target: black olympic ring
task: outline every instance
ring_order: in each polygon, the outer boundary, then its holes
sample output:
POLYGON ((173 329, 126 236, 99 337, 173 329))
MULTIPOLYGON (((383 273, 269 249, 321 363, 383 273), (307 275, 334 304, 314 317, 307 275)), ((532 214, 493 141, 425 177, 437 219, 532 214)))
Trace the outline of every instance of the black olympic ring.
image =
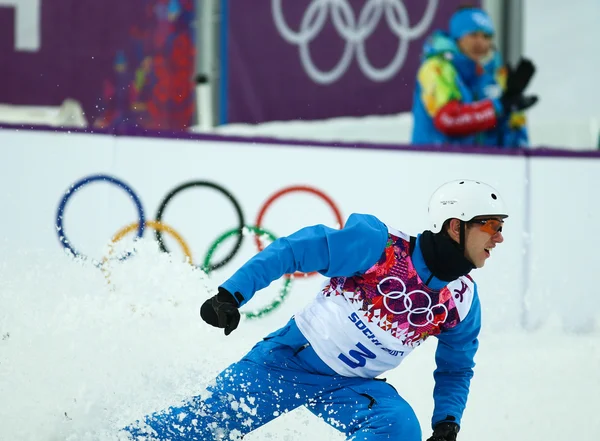
MULTIPOLYGON (((242 244, 244 239, 242 232, 244 228, 245 222, 244 216, 240 205, 231 193, 221 186, 211 182, 198 180, 185 182, 172 190, 167 194, 160 204, 155 218, 157 222, 162 222, 162 218, 167 205, 175 196, 185 190, 195 187, 206 187, 211 188, 223 194, 232 202, 238 217, 238 227, 239 233, 232 251, 220 261, 210 265, 208 270, 212 271, 225 265, 235 256, 242 244)), ((161 251, 168 253, 169 251, 165 244, 160 230, 156 230, 155 237, 159 244, 161 251)))

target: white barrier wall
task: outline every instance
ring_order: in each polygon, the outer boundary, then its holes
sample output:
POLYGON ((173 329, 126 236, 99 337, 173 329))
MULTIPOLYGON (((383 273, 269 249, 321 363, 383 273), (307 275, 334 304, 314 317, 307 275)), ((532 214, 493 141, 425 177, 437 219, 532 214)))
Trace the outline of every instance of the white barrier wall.
MULTIPOLYGON (((7 130, 0 130, 0 147, 3 159, 0 166, 0 205, 3 209, 0 251, 3 260, 14 254, 40 250, 53 258, 66 258, 56 235, 56 209, 70 185, 89 175, 108 174, 127 183, 140 198, 147 220, 153 220, 162 199, 176 186, 190 180, 206 180, 226 188, 241 205, 247 225, 254 225, 260 209, 271 195, 288 186, 301 185, 315 187, 331 198, 345 219, 353 212, 369 212, 401 231, 415 235, 428 227, 426 210, 429 196, 444 181, 461 178, 484 180, 499 189, 512 211, 505 228, 505 242, 494 251, 485 268, 472 273, 478 282, 484 310, 484 320, 487 327, 530 326, 543 324, 551 316, 560 316, 569 329, 584 331, 593 325, 595 294, 586 277, 593 272, 599 239, 595 231, 600 210, 595 202, 600 182, 600 160, 594 159, 530 157, 523 155, 448 153, 394 149, 327 148, 215 139, 178 140, 174 139, 7 130)), ((125 191, 102 181, 85 186, 71 196, 64 213, 64 232, 76 250, 99 260, 105 254, 108 241, 120 228, 139 219, 133 202, 125 191)), ((211 243, 223 233, 239 224, 231 201, 213 189, 196 188, 177 195, 167 207, 162 221, 177 230, 191 247, 195 264, 201 264, 211 243)), ((332 226, 337 224, 334 212, 325 201, 310 193, 290 193, 276 200, 264 215, 263 226, 279 237, 307 225, 321 223, 332 226)), ((289 314, 312 297, 323 279, 314 277, 296 282, 288 301, 278 314, 289 314)), ((232 261, 211 273, 217 285, 256 252, 252 238, 247 237, 232 261)), ((271 285, 257 302, 267 301, 280 286, 271 285)), ((214 257, 221 260, 232 249, 233 238, 214 257)), ((175 254, 182 254, 176 242, 167 236, 166 243, 175 254)), ((145 237, 152 237, 152 231, 146 231, 145 237)))

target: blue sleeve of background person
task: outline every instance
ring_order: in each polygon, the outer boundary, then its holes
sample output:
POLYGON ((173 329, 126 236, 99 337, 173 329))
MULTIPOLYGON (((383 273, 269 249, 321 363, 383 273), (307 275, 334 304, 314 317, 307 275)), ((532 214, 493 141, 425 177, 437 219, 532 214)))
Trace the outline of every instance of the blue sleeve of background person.
POLYGON ((366 272, 374 264, 378 261, 384 251, 388 235, 388 227, 374 216, 361 214, 352 214, 343 229, 339 230, 320 225, 306 227, 286 237, 279 238, 243 265, 234 275, 220 286, 232 293, 239 292, 244 298, 242 305, 251 299, 255 292, 266 287, 273 281, 287 274, 297 271, 306 272, 319 272, 327 277, 342 276, 349 276, 366 272))
POLYGON ((506 149, 526 148, 530 146, 527 126, 523 125, 519 127, 511 127, 507 118, 508 117, 502 117, 498 122, 497 127, 485 133, 483 141, 484 145, 506 149))
POLYGON ((473 375, 474 357, 478 348, 478 336, 481 325, 481 309, 476 286, 475 291, 471 308, 464 321, 451 330, 438 334, 438 344, 435 357, 437 367, 434 373, 435 385, 433 394, 435 406, 432 421, 432 426, 443 421, 453 421, 460 425, 463 412, 465 408, 469 392, 470 382, 473 375))
POLYGON ((526 148, 530 146, 528 132, 526 126, 522 127, 513 129, 507 128, 506 142, 504 148, 526 148))

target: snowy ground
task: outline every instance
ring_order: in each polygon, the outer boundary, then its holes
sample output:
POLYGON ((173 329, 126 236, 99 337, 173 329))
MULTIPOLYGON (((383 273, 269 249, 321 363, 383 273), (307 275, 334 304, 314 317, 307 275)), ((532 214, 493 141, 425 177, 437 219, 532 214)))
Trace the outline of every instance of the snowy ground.
MULTIPOLYGON (((174 258, 158 253, 152 243, 141 243, 138 256, 112 268, 110 286, 98 268, 55 254, 25 252, 4 254, 0 262, 0 441, 114 440, 115 430, 149 412, 160 409, 202 389, 203 385, 228 364, 238 358, 266 333, 287 321, 290 313, 313 295, 300 292, 315 282, 298 282, 287 305, 267 318, 243 321, 239 329, 228 337, 200 321, 198 310, 209 289, 221 280, 205 280, 200 272, 174 258)), ((600 333, 566 334, 549 320, 544 329, 529 333, 516 329, 483 332, 470 399, 459 441, 543 440, 548 441, 598 441, 600 432, 600 374, 600 333)), ((427 437, 432 406, 431 391, 435 339, 431 339, 386 377, 414 407, 427 437)), ((246 440, 343 440, 342 435, 300 408, 247 436, 246 440)))

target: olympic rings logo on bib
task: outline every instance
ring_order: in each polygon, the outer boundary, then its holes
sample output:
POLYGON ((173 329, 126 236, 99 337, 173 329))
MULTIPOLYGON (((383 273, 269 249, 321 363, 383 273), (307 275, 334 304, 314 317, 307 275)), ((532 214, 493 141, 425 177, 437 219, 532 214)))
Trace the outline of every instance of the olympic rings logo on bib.
POLYGON ((430 325, 436 326, 445 322, 448 316, 448 309, 444 304, 440 303, 432 306, 432 300, 429 294, 421 290, 417 290, 406 292, 406 286, 403 280, 397 277, 391 276, 385 278, 378 283, 377 288, 378 292, 383 296, 383 303, 387 311, 395 315, 408 314, 406 319, 411 326, 416 327, 424 327, 430 325), (392 281, 400 285, 400 290, 384 291, 381 286, 387 281, 392 281), (394 310, 388 304, 388 300, 397 300, 402 299, 402 310, 394 310), (423 303, 415 301, 415 298, 420 299, 426 299, 426 306, 413 307, 415 303, 419 304, 423 303), (435 319, 436 315, 441 315, 443 312, 443 318, 435 319))
POLYGON ((360 69, 366 77, 375 82, 388 81, 398 73, 404 64, 408 53, 409 42, 422 37, 432 24, 439 0, 427 0, 427 6, 422 18, 414 27, 410 27, 410 17, 402 0, 367 0, 356 18, 354 10, 348 0, 311 0, 302 17, 298 31, 293 30, 287 25, 282 6, 282 0, 272 0, 272 9, 273 19, 278 31, 285 41, 298 46, 300 59, 304 70, 313 81, 320 84, 332 84, 345 75, 355 55, 360 69), (330 14, 331 22, 339 37, 345 40, 344 50, 335 66, 328 71, 322 71, 316 66, 310 53, 310 43, 314 41, 324 28, 330 14), (366 42, 375 31, 382 20, 386 22, 392 34, 398 38, 398 47, 392 61, 381 69, 374 66, 367 55, 366 42))
MULTIPOLYGON (((88 259, 68 238, 64 225, 65 210, 69 201, 73 195, 87 185, 98 182, 109 183, 124 191, 134 203, 139 220, 125 226, 115 233, 110 240, 111 246, 123 239, 126 235, 135 232, 136 239, 142 238, 146 229, 152 229, 161 251, 169 252, 163 238, 163 233, 171 236, 179 245, 188 262, 208 274, 212 271, 222 267, 232 260, 240 249, 247 233, 254 235, 258 252, 264 247, 259 237, 267 237, 271 242, 278 238, 262 226, 263 219, 268 208, 278 199, 291 193, 300 192, 312 194, 323 200, 331 208, 338 226, 343 228, 343 219, 339 209, 333 200, 319 189, 306 185, 285 187, 269 197, 260 208, 254 225, 247 225, 244 213, 238 200, 224 187, 213 182, 201 180, 187 181, 170 190, 160 203, 154 220, 148 220, 140 198, 129 184, 111 175, 98 174, 85 177, 71 185, 61 199, 57 210, 55 226, 60 244, 72 255, 84 259, 88 259), (199 187, 211 189, 223 195, 231 202, 237 216, 236 225, 218 236, 211 244, 201 264, 194 264, 191 248, 180 233, 163 221, 167 206, 176 196, 189 189, 199 187), (233 249, 219 261, 214 262, 213 257, 216 251, 223 242, 232 236, 236 237, 233 249)), ((255 312, 243 312, 247 318, 255 318, 263 316, 279 307, 289 293, 293 277, 301 275, 308 278, 316 273, 285 275, 279 295, 268 305, 255 312)), ((112 257, 112 246, 108 255, 100 261, 93 262, 106 272, 106 264, 112 257)), ((129 252, 118 257, 119 261, 132 257, 133 253, 129 252)))

